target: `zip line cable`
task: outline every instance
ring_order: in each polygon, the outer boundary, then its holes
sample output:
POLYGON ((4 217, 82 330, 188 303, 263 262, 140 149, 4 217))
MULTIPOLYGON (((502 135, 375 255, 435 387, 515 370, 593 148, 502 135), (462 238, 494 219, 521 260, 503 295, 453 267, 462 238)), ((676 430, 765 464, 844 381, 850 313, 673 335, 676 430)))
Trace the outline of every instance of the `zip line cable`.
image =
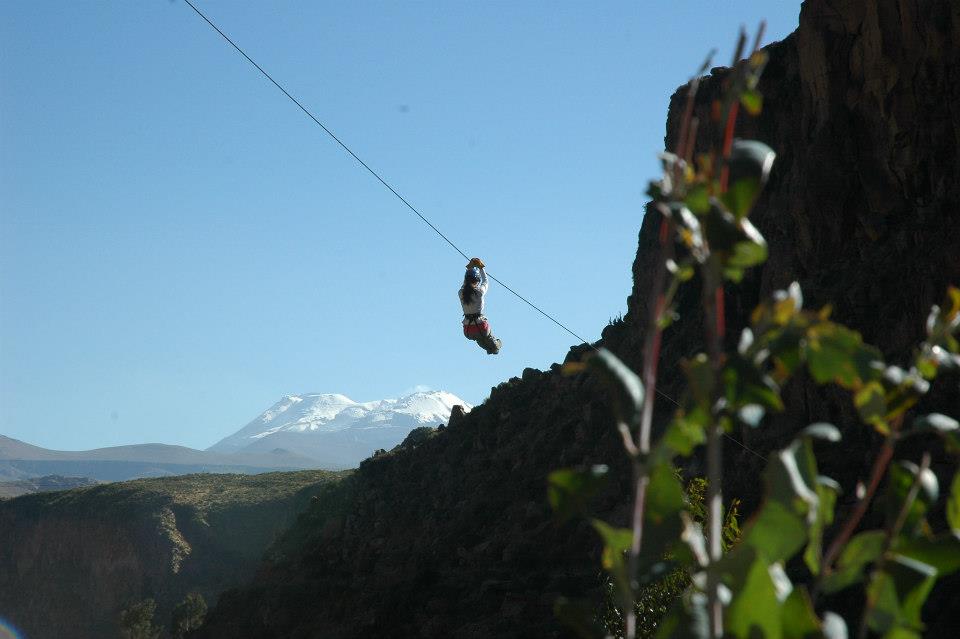
POLYGON ((184 0, 199 16, 264 76, 309 117, 341 147, 400 200, 405 205, 452 247, 466 259, 471 259, 388 183, 330 130, 255 61, 249 56, 228 36, 218 27, 189 0, 184 0))
MULTIPOLYGON (((465 259, 471 259, 459 247, 444 234, 426 217, 350 148, 265 70, 215 24, 189 0, 183 0, 188 6, 290 100, 331 138, 406 206, 465 259)), ((488 276, 525 303, 581 342, 592 346, 588 341, 578 335, 555 318, 541 309, 502 281, 487 272, 488 276)))
MULTIPOLYGON (((360 157, 253 59, 189 0, 183 0, 187 5, 241 55, 316 124, 333 140, 439 236, 465 259, 471 259, 458 246, 443 233, 426 217, 360 157)), ((515 296, 565 331, 595 351, 600 350, 587 340, 583 338, 492 274, 485 274, 515 296)), ((737 440, 724 433, 725 436, 753 454, 765 460, 767 459, 737 440)), ((679 407, 678 402, 658 389, 655 389, 657 394, 679 407)))

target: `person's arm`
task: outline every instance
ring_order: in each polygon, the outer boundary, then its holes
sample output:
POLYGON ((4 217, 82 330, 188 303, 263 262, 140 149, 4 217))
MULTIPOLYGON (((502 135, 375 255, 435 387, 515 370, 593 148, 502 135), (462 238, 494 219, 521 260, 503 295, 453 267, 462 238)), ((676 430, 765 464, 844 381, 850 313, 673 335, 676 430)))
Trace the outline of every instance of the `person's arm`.
POLYGON ((486 276, 484 267, 480 266, 479 268, 481 279, 479 287, 481 292, 484 294, 487 292, 489 286, 487 276, 486 276))

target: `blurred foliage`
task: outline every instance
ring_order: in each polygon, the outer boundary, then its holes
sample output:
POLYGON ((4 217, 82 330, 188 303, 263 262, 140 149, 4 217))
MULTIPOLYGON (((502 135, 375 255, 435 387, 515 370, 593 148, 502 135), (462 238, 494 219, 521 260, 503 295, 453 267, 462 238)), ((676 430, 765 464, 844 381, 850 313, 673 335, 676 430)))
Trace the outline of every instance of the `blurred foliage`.
MULTIPOLYGON (((652 399, 638 375, 605 349, 564 367, 568 374, 592 374, 610 389, 612 408, 637 480, 634 528, 620 528, 590 517, 604 545, 602 563, 607 575, 606 599, 599 609, 565 600, 556 607, 563 621, 582 637, 729 637, 758 638, 845 637, 859 626, 859 634, 904 639, 922 636, 921 607, 937 579, 960 569, 960 473, 954 477, 946 501, 949 530, 936 534, 926 518, 939 493, 936 476, 929 470, 929 454, 918 464, 893 458, 900 441, 921 433, 939 435, 948 451, 960 452, 960 426, 954 417, 938 414, 908 416, 939 375, 960 370, 960 289, 949 287, 943 303, 930 309, 925 337, 906 368, 884 361, 880 349, 865 343, 859 333, 830 319, 832 309, 805 310, 801 286, 796 282, 756 306, 735 350, 721 353, 723 281, 739 283, 746 270, 767 260, 767 243, 748 218, 769 178, 775 155, 764 143, 732 137, 739 107, 754 116, 763 106, 756 84, 767 58, 757 47, 744 58, 745 34, 741 34, 732 68, 724 75, 724 95, 711 104, 711 115, 722 135, 708 152, 694 155, 697 124, 693 114, 694 79, 676 153, 662 153, 663 177, 649 184, 653 212, 660 214, 664 268, 669 277, 662 290, 652 290, 649 307, 663 310, 647 330, 659 331, 679 318, 671 303, 678 288, 700 274, 708 351, 682 362, 687 386, 672 420, 649 449, 644 445, 645 409, 652 399), (727 516, 721 554, 703 532, 705 483, 682 487, 673 463, 691 454, 718 432, 729 437, 736 427, 763 428, 769 413, 785 410, 780 389, 802 370, 816 383, 846 389, 862 424, 812 424, 766 460, 764 501, 740 531, 735 517, 727 516), (857 427, 875 430, 883 442, 858 502, 842 522, 835 521, 838 483, 820 474, 813 442, 829 445, 857 427), (822 595, 859 587, 864 601, 862 615, 851 619, 823 608, 822 595), (884 527, 861 531, 864 516, 872 508, 883 515, 884 527), (785 567, 796 558, 807 571, 792 571, 794 582, 785 567)), ((586 470, 566 469, 550 474, 549 499, 560 517, 589 516, 589 499, 606 481, 605 466, 586 470)), ((721 475, 707 479, 719 487, 721 475)))
MULTIPOLYGON (((660 622, 673 604, 689 586, 691 581, 689 572, 681 566, 676 566, 661 578, 647 585, 642 585, 636 592, 634 605, 637 618, 637 636, 646 639, 652 639, 656 634, 660 622)), ((604 598, 601 604, 597 620, 608 636, 619 639, 623 637, 624 621, 621 609, 617 606, 613 581, 607 578, 604 583, 604 598)), ((697 523, 702 525, 706 514, 704 506, 706 493, 706 479, 698 477, 689 481, 685 488, 687 509, 697 523)), ((728 549, 740 538, 738 503, 735 499, 725 514, 724 532, 724 548, 728 549)), ((670 563, 674 558, 669 555, 663 558, 670 563)))

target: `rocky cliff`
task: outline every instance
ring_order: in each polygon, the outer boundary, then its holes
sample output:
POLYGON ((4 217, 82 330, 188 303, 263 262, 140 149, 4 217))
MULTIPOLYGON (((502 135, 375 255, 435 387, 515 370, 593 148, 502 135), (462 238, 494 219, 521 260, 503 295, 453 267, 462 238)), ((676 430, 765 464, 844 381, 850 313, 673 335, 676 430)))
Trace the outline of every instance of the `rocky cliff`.
MULTIPOLYGON (((769 184, 751 217, 769 243, 769 261, 751 273, 740 286, 727 286, 726 315, 729 339, 735 340, 755 303, 795 280, 802 284, 806 307, 834 306, 833 318, 860 331, 866 341, 879 346, 889 362, 906 365, 911 349, 923 338, 925 320, 931 305, 942 301, 947 284, 960 282, 960 32, 960 4, 949 0, 874 2, 867 0, 807 0, 802 7, 798 30, 784 41, 768 47, 771 58, 760 84, 765 106, 760 118, 740 117, 738 135, 767 142, 778 154, 769 184)), ((872 434, 861 427, 851 404, 840 389, 818 389, 802 378, 784 390, 789 409, 768 428, 745 434, 748 445, 765 449, 783 443, 798 425, 820 420, 833 421, 845 431, 844 462, 837 468, 849 486, 871 455, 872 434)), ((641 231, 626 329, 619 350, 638 363, 649 289, 644 274, 651 271, 656 241, 654 221, 648 216, 641 231)), ((668 367, 700 348, 702 329, 696 311, 698 291, 689 287, 680 303, 682 318, 664 337, 663 362, 668 389, 681 378, 668 367)), ((703 149, 717 133, 706 114, 726 70, 716 68, 701 91, 696 105, 702 121, 698 144, 703 149)), ((928 399, 925 409, 955 412, 960 405, 956 379, 942 380, 928 399)), ((682 88, 672 97, 665 146, 673 148, 686 88, 682 88)), ((741 449, 731 451, 746 468, 757 471, 760 460, 741 449)))
POLYGON ((323 470, 259 475, 197 475, 160 479, 147 479, 54 493, 33 494, 0 503, 0 616, 32 638, 54 637, 83 639, 121 636, 117 623, 122 609, 150 597, 157 602, 157 625, 167 625, 172 607, 190 592, 198 592, 212 603, 222 590, 248 581, 265 549, 323 487, 340 476, 323 470))

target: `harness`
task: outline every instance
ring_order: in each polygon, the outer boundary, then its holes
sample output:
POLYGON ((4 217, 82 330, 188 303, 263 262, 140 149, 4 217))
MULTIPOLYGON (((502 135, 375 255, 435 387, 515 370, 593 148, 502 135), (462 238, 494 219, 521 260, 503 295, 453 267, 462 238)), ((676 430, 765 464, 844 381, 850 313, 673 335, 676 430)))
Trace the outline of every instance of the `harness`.
POLYGON ((463 325, 463 330, 465 337, 472 340, 476 340, 490 334, 490 327, 486 318, 480 313, 463 314, 466 321, 463 325))

